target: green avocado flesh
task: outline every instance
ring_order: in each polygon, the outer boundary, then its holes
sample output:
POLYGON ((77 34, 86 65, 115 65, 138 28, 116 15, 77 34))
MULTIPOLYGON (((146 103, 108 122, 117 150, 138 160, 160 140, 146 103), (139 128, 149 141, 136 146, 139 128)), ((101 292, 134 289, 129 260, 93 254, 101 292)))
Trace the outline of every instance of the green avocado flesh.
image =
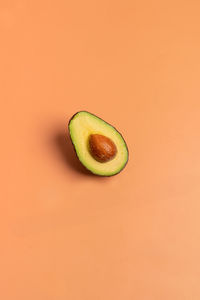
POLYGON ((121 134, 112 126, 100 118, 88 112, 84 111, 80 111, 75 114, 71 119, 69 123, 69 133, 77 155, 81 163, 89 170, 93 173, 100 176, 111 176, 116 174, 120 172, 125 166, 128 160, 128 149, 126 144, 121 134), (92 134, 99 134, 107 137, 111 139, 115 144, 117 148, 117 153, 115 157, 111 160, 103 163, 98 161, 93 158, 89 150, 88 144, 89 136, 92 134))

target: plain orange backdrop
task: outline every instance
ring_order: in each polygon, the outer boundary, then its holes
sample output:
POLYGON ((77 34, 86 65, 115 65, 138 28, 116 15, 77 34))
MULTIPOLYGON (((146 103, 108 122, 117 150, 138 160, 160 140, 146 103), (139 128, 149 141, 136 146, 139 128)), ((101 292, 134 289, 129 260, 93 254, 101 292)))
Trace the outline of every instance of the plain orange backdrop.
POLYGON ((86 1, 52 0, 0 0, 0 133, 1 143, 0 154, 1 178, 0 201, 0 300, 200 300, 200 2, 196 0, 118 0, 86 1), (111 178, 101 178, 87 174, 77 161, 70 143, 65 138, 69 118, 78 110, 87 110, 98 115, 121 130, 129 147, 130 159, 125 171, 111 178))

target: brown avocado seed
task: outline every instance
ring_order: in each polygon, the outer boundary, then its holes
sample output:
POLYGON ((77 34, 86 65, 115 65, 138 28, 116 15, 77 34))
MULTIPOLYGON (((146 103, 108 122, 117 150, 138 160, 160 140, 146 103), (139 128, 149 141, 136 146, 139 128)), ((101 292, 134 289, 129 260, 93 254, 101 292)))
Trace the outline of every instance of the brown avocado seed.
POLYGON ((117 148, 113 141, 109 138, 105 136, 98 134, 91 134, 89 137, 89 149, 92 156, 97 161, 102 163, 107 162, 111 160, 116 156, 117 152, 117 148))

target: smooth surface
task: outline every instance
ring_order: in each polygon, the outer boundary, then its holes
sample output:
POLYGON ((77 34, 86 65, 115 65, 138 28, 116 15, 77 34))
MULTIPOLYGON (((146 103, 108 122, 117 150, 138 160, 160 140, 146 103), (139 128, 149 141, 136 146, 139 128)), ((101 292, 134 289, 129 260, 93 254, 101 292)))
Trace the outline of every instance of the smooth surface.
POLYGON ((73 1, 55 0, 14 1, 0 0, 0 99, 1 103, 0 118, 1 149, 0 230, 0 299, 5 300, 167 300, 200 300, 200 160, 199 156, 200 150, 200 2, 195 0, 179 1, 138 0, 134 1, 73 1), (68 119, 77 111, 84 109, 93 112, 117 127, 127 140, 130 152, 130 162, 122 173, 112 178, 99 178, 87 175, 79 165, 69 143, 64 140, 68 119))

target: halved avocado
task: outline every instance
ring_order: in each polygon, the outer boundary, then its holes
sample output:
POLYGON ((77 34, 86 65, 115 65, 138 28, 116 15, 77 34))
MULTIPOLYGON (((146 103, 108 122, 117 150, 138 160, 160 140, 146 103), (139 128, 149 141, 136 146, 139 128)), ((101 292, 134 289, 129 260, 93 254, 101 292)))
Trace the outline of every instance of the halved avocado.
MULTIPOLYGON (((128 149, 126 143, 123 138, 121 134, 112 126, 100 118, 93 114, 86 111, 80 111, 75 114, 70 120, 68 126, 71 139, 72 142, 77 155, 80 161, 88 170, 97 175, 102 176, 110 176, 114 175, 118 173, 124 168, 127 163, 128 159, 128 149), (92 153, 90 146, 90 138, 98 136, 105 137, 106 140, 110 140, 111 143, 115 145, 116 153, 108 160, 104 162, 98 160, 92 153)), ((109 145, 104 144, 105 148, 109 150, 109 145)))

